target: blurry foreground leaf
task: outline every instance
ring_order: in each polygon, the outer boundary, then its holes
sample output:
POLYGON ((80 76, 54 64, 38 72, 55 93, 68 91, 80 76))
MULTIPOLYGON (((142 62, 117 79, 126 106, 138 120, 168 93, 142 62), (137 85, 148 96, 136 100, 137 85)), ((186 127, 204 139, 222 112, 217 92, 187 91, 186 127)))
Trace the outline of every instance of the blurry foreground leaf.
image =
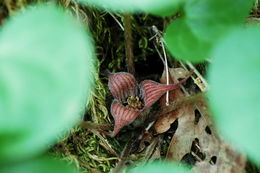
POLYGON ((99 8, 105 9, 110 11, 123 12, 127 13, 130 12, 145 12, 154 14, 160 16, 165 16, 173 14, 178 10, 180 5, 183 0, 159 0, 161 1, 155 0, 130 0, 132 1, 126 0, 77 0, 87 5, 93 6, 99 8))
POLYGON ((66 163, 57 159, 55 160, 52 158, 45 157, 43 158, 35 159, 17 163, 10 165, 5 165, 7 166, 2 165, 0 169, 0 172, 3 173, 49 173, 47 172, 56 173, 78 173, 75 168, 66 164, 66 163))
POLYGON ((254 0, 237 0, 235 4, 233 0, 188 0, 185 6, 185 16, 186 22, 189 27, 195 35, 202 40, 214 42, 227 33, 234 27, 244 24, 249 13, 253 5, 254 0))
POLYGON ((194 62, 198 62, 204 60, 208 55, 211 48, 211 44, 209 42, 201 40, 201 39, 197 37, 187 25, 184 19, 178 19, 176 20, 171 22, 167 28, 165 34, 165 39, 167 46, 171 53, 179 59, 184 60, 189 60, 194 62))
POLYGON ((238 31, 231 34, 223 41, 219 44, 213 54, 214 59, 210 69, 209 80, 211 85, 211 89, 209 94, 210 98, 210 103, 219 129, 227 140, 228 140, 238 147, 243 149, 254 159, 260 162, 260 152, 259 148, 260 144, 260 137, 259 133, 260 127, 260 69, 260 56, 259 52, 260 38, 260 29, 256 27, 238 31))
POLYGON ((93 48, 90 39, 81 26, 63 11, 52 6, 42 5, 37 5, 17 14, 1 29, 0 36, 0 160, 18 159, 21 157, 28 156, 44 150, 56 141, 59 135, 71 128, 80 118, 88 97, 89 97, 92 86, 92 81, 94 70, 94 59, 93 48))
POLYGON ((252 6, 252 0, 239 0, 235 3, 231 0, 190 0, 186 1, 183 9, 183 15, 179 20, 173 21, 168 27, 165 34, 165 38, 167 46, 172 54, 178 58, 182 60, 189 60, 194 62, 198 62, 202 61, 207 58, 208 58, 215 44, 231 30, 235 27, 242 25, 245 21, 247 16, 249 13, 252 6))
POLYGON ((194 172, 188 169, 188 168, 183 165, 178 164, 178 165, 174 163, 169 163, 171 162, 166 163, 154 162, 155 163, 151 163, 144 166, 139 166, 130 170, 128 173, 156 173, 160 172, 169 173, 192 173, 194 172))

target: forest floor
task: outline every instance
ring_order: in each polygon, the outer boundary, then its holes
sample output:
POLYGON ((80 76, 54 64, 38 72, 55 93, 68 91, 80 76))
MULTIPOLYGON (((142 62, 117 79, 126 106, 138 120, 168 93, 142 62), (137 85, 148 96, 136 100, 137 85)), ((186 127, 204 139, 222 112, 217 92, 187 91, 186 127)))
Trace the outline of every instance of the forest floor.
MULTIPOLYGON (((219 137, 207 107, 207 102, 202 93, 207 90, 207 83, 204 77, 207 72, 207 66, 209 62, 193 65, 187 62, 179 62, 166 52, 171 79, 175 81, 179 78, 183 78, 188 71, 194 70, 192 77, 180 88, 170 92, 170 109, 163 106, 165 97, 155 105, 151 112, 155 118, 150 122, 145 121, 141 127, 137 128, 125 127, 114 139, 99 132, 102 131, 111 131, 113 127, 113 118, 110 113, 110 107, 113 97, 109 90, 108 83, 107 71, 114 72, 131 71, 139 82, 145 79, 150 79, 159 82, 165 82, 164 48, 160 41, 162 32, 169 21, 178 17, 178 14, 167 18, 160 18, 146 14, 132 15, 112 14, 104 11, 100 11, 78 4, 73 0, 56 0, 55 2, 68 10, 85 24, 87 30, 91 31, 96 48, 96 54, 99 61, 98 65, 99 69, 96 78, 96 86, 82 123, 71 131, 70 135, 66 137, 49 151, 74 164, 83 172, 120 172, 128 166, 137 166, 140 162, 145 163, 157 160, 169 160, 186 163, 194 170, 201 172, 242 172, 255 173, 260 172, 258 168, 249 161, 243 154, 236 151, 219 137), (129 57, 126 52, 126 48, 130 41, 132 57, 133 65, 129 64, 129 57), (130 30, 130 37, 125 33, 130 30)), ((36 2, 45 2, 49 0, 1 0, 0 5, 0 24, 3 25, 6 19, 18 10, 36 2)), ((260 9, 253 9, 248 22, 259 23, 260 9)))

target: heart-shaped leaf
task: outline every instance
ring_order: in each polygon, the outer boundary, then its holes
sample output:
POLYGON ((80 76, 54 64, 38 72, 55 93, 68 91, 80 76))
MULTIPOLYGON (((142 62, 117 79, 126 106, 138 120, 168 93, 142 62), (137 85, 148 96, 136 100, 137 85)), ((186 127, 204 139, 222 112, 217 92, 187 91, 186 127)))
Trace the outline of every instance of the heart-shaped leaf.
POLYGON ((259 123, 260 123, 260 58, 259 50, 260 40, 260 28, 255 27, 237 31, 227 36, 216 48, 213 54, 214 59, 209 72, 209 81, 211 85, 211 89, 209 94, 210 98, 210 103, 219 129, 226 138, 236 146, 243 149, 254 159, 260 163, 260 152, 259 148, 260 144, 260 136, 258 132, 260 129, 259 123))
POLYGON ((212 50, 217 43, 221 39, 229 32, 235 27, 242 25, 245 21, 246 17, 249 13, 252 6, 252 0, 238 0, 234 5, 234 1, 230 0, 190 0, 185 2, 183 9, 183 13, 181 18, 177 20, 172 22, 168 27, 165 34, 165 38, 167 46, 170 52, 179 59, 183 60, 187 60, 195 62, 200 62, 209 57, 212 50))
POLYGON ((0 37, 0 160, 18 159, 22 157, 31 155, 44 150, 56 141, 60 135, 61 135, 74 125, 80 119, 91 90, 93 82, 94 65, 95 57, 93 53, 93 48, 90 37, 76 21, 62 10, 50 5, 37 5, 21 12, 11 18, 1 30, 0 37))
POLYGON ((122 12, 135 12, 133 13, 144 12, 151 13, 160 16, 167 16, 176 13, 183 1, 184 0, 159 0, 161 1, 155 0, 130 0, 132 1, 124 0, 78 0, 78 1, 88 5, 104 9, 111 11, 122 12))
POLYGON ((246 17, 247 17, 252 7, 254 0, 237 0, 235 4, 234 1, 230 0, 190 0, 186 2, 184 9, 185 13, 185 19, 187 24, 194 34, 199 38, 206 41, 213 42, 217 41, 218 39, 222 37, 231 30, 235 27, 242 25, 246 21, 246 17))
POLYGON ((195 35, 187 25, 184 19, 178 19, 176 20, 171 22, 167 28, 164 36, 166 43, 167 47, 174 56, 181 60, 189 60, 194 62, 198 62, 203 60, 208 56, 209 52, 207 52, 211 49, 211 45, 209 42, 202 40, 195 35))
POLYGON ((78 173, 78 172, 74 167, 70 166, 64 162, 60 161, 56 159, 47 157, 45 156, 46 157, 39 158, 32 160, 25 161, 12 164, 12 166, 8 165, 1 165, 0 172, 3 173, 45 173, 49 172, 64 173, 78 173))

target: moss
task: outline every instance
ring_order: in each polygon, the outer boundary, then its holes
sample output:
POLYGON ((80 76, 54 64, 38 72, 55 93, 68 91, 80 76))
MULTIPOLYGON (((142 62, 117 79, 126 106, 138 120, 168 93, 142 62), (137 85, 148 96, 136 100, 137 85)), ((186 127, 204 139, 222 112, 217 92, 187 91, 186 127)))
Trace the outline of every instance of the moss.
POLYGON ((102 144, 102 142, 98 136, 89 131, 88 131, 78 128, 79 129, 74 129, 71 133, 69 137, 62 141, 54 147, 51 151, 65 160, 66 160, 76 165, 83 172, 90 172, 94 171, 108 172, 114 167, 116 162, 118 158, 109 153, 101 144, 102 144))

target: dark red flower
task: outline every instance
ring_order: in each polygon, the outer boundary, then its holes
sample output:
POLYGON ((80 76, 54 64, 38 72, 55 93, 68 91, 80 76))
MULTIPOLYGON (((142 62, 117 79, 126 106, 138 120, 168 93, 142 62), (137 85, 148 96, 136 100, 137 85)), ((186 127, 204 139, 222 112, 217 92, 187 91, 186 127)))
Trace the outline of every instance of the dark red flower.
POLYGON ((109 81, 108 85, 111 92, 115 99, 113 101, 111 105, 111 113, 113 117, 115 122, 114 129, 111 135, 113 137, 125 126, 131 123, 138 118, 142 118, 143 114, 148 111, 151 106, 164 94, 168 91, 172 90, 178 87, 187 80, 187 78, 183 80, 176 84, 171 84, 167 85, 165 84, 161 84, 151 80, 146 80, 142 81, 139 86, 134 76, 129 73, 123 72, 117 73, 109 73, 109 81))

